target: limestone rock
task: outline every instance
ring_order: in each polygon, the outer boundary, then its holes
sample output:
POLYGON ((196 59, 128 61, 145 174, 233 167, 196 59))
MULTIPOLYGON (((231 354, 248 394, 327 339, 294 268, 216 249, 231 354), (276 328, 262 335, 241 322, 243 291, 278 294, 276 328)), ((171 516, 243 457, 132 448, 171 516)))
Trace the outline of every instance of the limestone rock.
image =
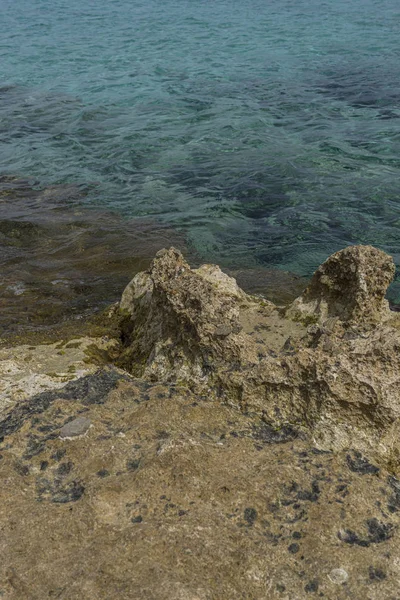
POLYGON ((218 267, 207 265, 193 271, 178 251, 172 249, 160 252, 147 272, 137 275, 123 294, 121 309, 124 316, 121 331, 121 351, 115 363, 135 374, 154 380, 175 382, 187 385, 199 395, 210 395, 245 412, 255 413, 276 426, 293 423, 312 430, 322 448, 358 447, 375 453, 379 460, 394 453, 391 424, 400 418, 400 370, 398 360, 400 345, 400 320, 398 314, 390 312, 384 295, 394 271, 393 260, 381 251, 371 247, 355 246, 334 254, 318 269, 306 291, 285 312, 269 302, 245 294, 232 279, 222 273, 218 267), (311 315, 317 323, 307 326, 311 315))
POLYGON ((245 353, 246 338, 241 335, 240 306, 251 304, 251 300, 237 285, 235 281, 215 266, 205 265, 193 271, 178 250, 172 249, 158 252, 149 271, 136 275, 123 294, 120 306, 121 311, 126 317, 122 327, 122 336, 125 348, 118 364, 137 374, 145 374, 160 379, 183 379, 187 381, 190 377, 206 383, 209 372, 215 370, 218 364, 237 363, 245 353))
POLYGON ((120 344, 110 343, 109 357, 141 378, 111 366, 76 375, 74 368, 82 359, 74 342, 46 347, 12 349, 12 364, 3 353, 6 400, 0 415, 0 558, 0 595, 10 600, 45 598, 100 600, 166 600, 307 599, 311 597, 381 600, 397 597, 400 574, 400 366, 400 317, 386 310, 383 294, 391 272, 390 259, 375 249, 354 248, 333 260, 334 266, 319 274, 297 305, 307 305, 312 290, 313 324, 243 291, 216 266, 208 265, 192 270, 176 249, 159 252, 148 271, 138 274, 124 292, 119 309, 112 310, 114 322, 120 316, 120 344), (51 363, 64 381, 45 385, 42 373, 51 363))
POLYGON ((244 600, 308 599, 319 596, 336 600, 386 600, 397 598, 400 573, 400 481, 374 463, 370 457, 352 452, 321 452, 311 438, 292 426, 276 430, 250 413, 246 415, 209 397, 201 399, 183 387, 146 382, 108 368, 67 383, 64 388, 40 393, 8 409, 0 422, 0 469, 2 485, 0 489, 0 593, 6 600, 27 600, 51 598, 62 600, 244 600), (83 416, 94 425, 87 434, 68 441, 57 435, 64 423, 83 416))
POLYGON ((288 311, 288 316, 310 317, 315 316, 322 322, 329 318, 338 317, 342 322, 363 325, 379 323, 387 319, 390 315, 388 303, 385 299, 386 291, 394 276, 395 268, 392 258, 382 251, 370 246, 351 246, 332 255, 318 268, 305 292, 291 305, 288 311))
POLYGON ((67 382, 95 372, 98 367, 87 362, 87 351, 94 345, 101 351, 105 352, 116 342, 112 340, 86 337, 81 337, 67 341, 60 341, 56 343, 31 345, 25 344, 13 347, 6 347, 0 348, 0 415, 5 406, 12 405, 19 400, 23 400, 40 392, 63 387, 67 382))

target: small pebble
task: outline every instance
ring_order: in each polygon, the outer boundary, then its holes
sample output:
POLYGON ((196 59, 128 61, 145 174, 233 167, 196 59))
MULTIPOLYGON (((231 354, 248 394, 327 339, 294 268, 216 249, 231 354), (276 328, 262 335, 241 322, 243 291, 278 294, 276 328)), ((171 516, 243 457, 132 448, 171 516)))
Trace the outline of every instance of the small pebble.
POLYGON ((348 579, 348 574, 344 569, 340 568, 337 568, 332 570, 328 576, 331 581, 336 584, 341 584, 345 583, 348 579))
POLYGON ((85 434, 88 430, 91 424, 91 421, 85 417, 78 417, 63 426, 60 431, 60 438, 65 439, 79 436, 85 434))

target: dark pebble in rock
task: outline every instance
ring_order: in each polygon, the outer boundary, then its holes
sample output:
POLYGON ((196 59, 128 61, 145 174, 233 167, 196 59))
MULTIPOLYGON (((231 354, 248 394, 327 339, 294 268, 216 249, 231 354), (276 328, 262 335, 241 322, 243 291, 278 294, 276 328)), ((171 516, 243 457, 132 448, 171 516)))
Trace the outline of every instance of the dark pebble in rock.
POLYGON ((372 581, 382 581, 386 578, 386 574, 381 568, 377 568, 370 566, 369 569, 369 579, 372 581))
POLYGON ((25 465, 19 462, 17 462, 14 464, 14 468, 17 473, 22 476, 26 476, 29 475, 30 470, 28 465, 25 465))
POLYGON ((388 505, 388 509, 390 513, 394 513, 400 511, 400 481, 391 475, 388 480, 388 483, 393 493, 389 499, 388 505))
POLYGON ((292 537, 295 539, 301 539, 302 536, 300 532, 296 531, 292 533, 292 537))
POLYGON ((244 519, 251 527, 255 521, 257 517, 257 511, 253 508, 246 508, 244 511, 244 519))
POLYGON ((297 553, 299 550, 300 549, 299 544, 295 543, 293 543, 288 547, 288 551, 293 554, 297 553))
POLYGON ((73 467, 73 463, 72 462, 68 462, 66 463, 61 463, 57 469, 57 475, 61 476, 65 476, 68 474, 69 474, 73 467))
POLYGON ((57 450, 51 455, 51 459, 52 459, 58 462, 59 461, 60 461, 65 454, 66 453, 66 449, 65 448, 61 448, 57 450))
POLYGON ((76 481, 74 481, 64 488, 59 490, 53 495, 52 502, 55 503, 63 503, 74 502, 78 500, 83 496, 85 488, 82 484, 76 481))
POLYGON ((97 476, 102 478, 106 477, 110 475, 109 471, 106 470, 106 469, 102 469, 97 472, 97 476))
POLYGON ((316 579, 309 581, 308 585, 307 583, 304 589, 307 593, 312 593, 317 592, 319 587, 319 583, 317 579, 316 579))
POLYGON ((394 526, 390 523, 382 523, 377 518, 367 520, 366 524, 368 529, 368 535, 366 538, 362 538, 356 533, 350 529, 346 529, 338 532, 338 536, 340 540, 350 545, 357 545, 363 547, 368 547, 372 544, 375 544, 385 542, 393 536, 393 532, 394 526))
POLYGON ((362 475, 369 474, 376 474, 379 472, 379 468, 372 464, 364 457, 357 451, 353 451, 352 453, 347 455, 346 458, 347 463, 350 470, 357 473, 362 475))
POLYGON ((140 465, 140 460, 136 459, 129 459, 126 464, 129 471, 134 471, 138 469, 140 465))
POLYGON ((134 523, 140 523, 144 520, 143 519, 141 515, 134 517, 131 518, 131 522, 134 523))
POLYGON ((28 460, 44 451, 45 449, 45 445, 43 440, 38 440, 32 437, 28 442, 27 446, 27 450, 24 454, 23 457, 28 460))
POLYGON ((267 424, 263 424, 262 426, 253 428, 253 437, 258 440, 266 444, 273 444, 286 443, 295 439, 299 436, 299 432, 294 429, 290 426, 286 426, 286 425, 279 429, 275 429, 271 426, 267 424))
POLYGON ((371 543, 378 543, 385 542, 393 536, 393 532, 394 526, 390 523, 383 523, 379 521, 375 518, 367 520, 367 525, 370 539, 371 543))

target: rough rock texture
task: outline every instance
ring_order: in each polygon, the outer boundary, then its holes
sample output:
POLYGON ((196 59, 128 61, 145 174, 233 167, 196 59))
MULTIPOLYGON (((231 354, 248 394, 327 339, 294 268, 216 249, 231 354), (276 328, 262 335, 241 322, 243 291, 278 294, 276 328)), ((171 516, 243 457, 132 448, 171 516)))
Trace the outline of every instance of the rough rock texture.
POLYGON ((270 328, 271 322, 275 331, 269 336, 277 350, 290 334, 297 335, 305 332, 303 326, 281 318, 275 305, 265 300, 255 300, 240 289, 234 279, 225 274, 216 265, 204 265, 198 269, 192 270, 179 251, 172 248, 158 252, 149 271, 138 273, 124 291, 119 308, 124 318, 122 325, 123 350, 118 362, 133 372, 162 380, 181 379, 207 385, 218 368, 228 367, 232 370, 242 362, 257 364, 263 347, 262 330, 270 328), (259 340, 252 340, 253 325, 260 330, 259 340), (263 325, 266 318, 269 325, 263 325))
POLYGON ((362 326, 372 323, 379 323, 390 317, 389 305, 385 297, 386 291, 394 276, 395 268, 392 258, 383 252, 371 246, 352 246, 333 254, 318 268, 305 292, 290 307, 288 314, 305 316, 317 315, 319 319, 326 319, 330 317, 337 317, 344 322, 355 323, 362 326))
POLYGON ((209 394, 246 412, 256 413, 275 426, 291 423, 311 429, 323 448, 342 448, 355 444, 362 449, 368 448, 382 460, 396 463, 399 450, 400 386, 399 352, 400 346, 399 315, 389 311, 383 296, 395 270, 391 258, 372 247, 355 246, 336 253, 319 268, 306 292, 285 311, 262 299, 246 295, 234 281, 213 265, 192 270, 175 248, 158 253, 149 271, 138 274, 124 292, 120 307, 122 315, 122 349, 116 363, 135 374, 156 380, 185 383, 198 393, 209 394))
POLYGON ((398 597, 400 573, 400 481, 360 453, 352 450, 336 453, 320 451, 305 434, 291 426, 275 430, 252 415, 245 415, 217 401, 193 395, 187 388, 138 380, 109 368, 65 384, 63 389, 40 393, 9 409, 0 422, 0 475, 0 597, 9 600, 143 600, 306 600, 313 597, 334 600, 392 600, 398 597), (59 437, 64 427, 78 418, 92 423, 86 434, 66 439, 59 437))
POLYGON ((95 372, 97 369, 96 365, 88 363, 87 351, 95 344, 98 351, 104 351, 112 345, 114 341, 96 338, 82 337, 65 342, 61 341, 52 344, 22 345, 11 347, 0 348, 0 415, 5 406, 6 407, 40 392, 63 387, 67 382, 95 372))
POLYGON ((120 304, 110 311, 113 324, 119 323, 120 345, 100 338, 96 351, 80 341, 1 350, 4 401, 0 417, 0 598, 7 600, 242 600, 304 600, 315 597, 330 600, 398 600, 400 575, 400 368, 400 315, 388 312, 383 297, 392 269, 390 258, 372 248, 353 247, 333 256, 319 269, 307 291, 287 309, 244 293, 232 279, 210 264, 193 271, 176 249, 159 252, 149 270, 138 274, 125 290, 120 304), (86 363, 88 351, 93 358, 112 358, 118 366, 96 367, 86 363))

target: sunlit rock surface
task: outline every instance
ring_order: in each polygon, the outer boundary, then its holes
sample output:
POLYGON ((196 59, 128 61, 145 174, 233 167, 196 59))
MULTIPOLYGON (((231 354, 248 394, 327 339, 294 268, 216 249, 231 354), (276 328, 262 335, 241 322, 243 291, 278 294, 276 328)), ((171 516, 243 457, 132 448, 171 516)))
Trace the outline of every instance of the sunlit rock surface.
POLYGON ((383 295, 392 273, 390 258, 372 248, 353 247, 333 256, 318 270, 306 292, 287 308, 244 293, 233 279, 211 264, 193 270, 175 248, 159 252, 148 271, 139 273, 124 291, 120 304, 109 311, 110 329, 117 332, 117 339, 71 340, 49 345, 15 347, 1 350, 4 401, 0 418, 0 528, 0 596, 13 600, 43 598, 102 600, 145 598, 151 600, 291 599, 301 600, 309 598, 391 600, 398 596, 400 573, 399 316, 388 311, 383 295))
POLYGON ((319 320, 325 320, 330 317, 336 317, 346 323, 354 323, 361 327, 373 323, 380 323, 390 318, 389 306, 385 296, 388 287, 394 278, 395 268, 392 258, 383 252, 371 246, 352 246, 334 254, 318 268, 305 292, 293 303, 287 314, 307 316, 317 315, 319 320))
POLYGON ((214 267, 208 266, 192 270, 178 251, 172 249, 158 253, 149 271, 138 274, 125 290, 119 307, 122 314, 122 347, 116 363, 132 373, 156 380, 183 383, 195 391, 209 394, 246 412, 252 412, 278 426, 291 422, 309 428, 324 447, 334 448, 356 443, 382 456, 391 455, 396 440, 390 434, 400 414, 400 374, 398 355, 400 345, 399 316, 389 311, 384 295, 394 273, 393 260, 384 253, 371 247, 354 246, 337 253, 319 267, 306 291, 285 310, 260 298, 247 295, 237 287, 236 282, 214 267))

